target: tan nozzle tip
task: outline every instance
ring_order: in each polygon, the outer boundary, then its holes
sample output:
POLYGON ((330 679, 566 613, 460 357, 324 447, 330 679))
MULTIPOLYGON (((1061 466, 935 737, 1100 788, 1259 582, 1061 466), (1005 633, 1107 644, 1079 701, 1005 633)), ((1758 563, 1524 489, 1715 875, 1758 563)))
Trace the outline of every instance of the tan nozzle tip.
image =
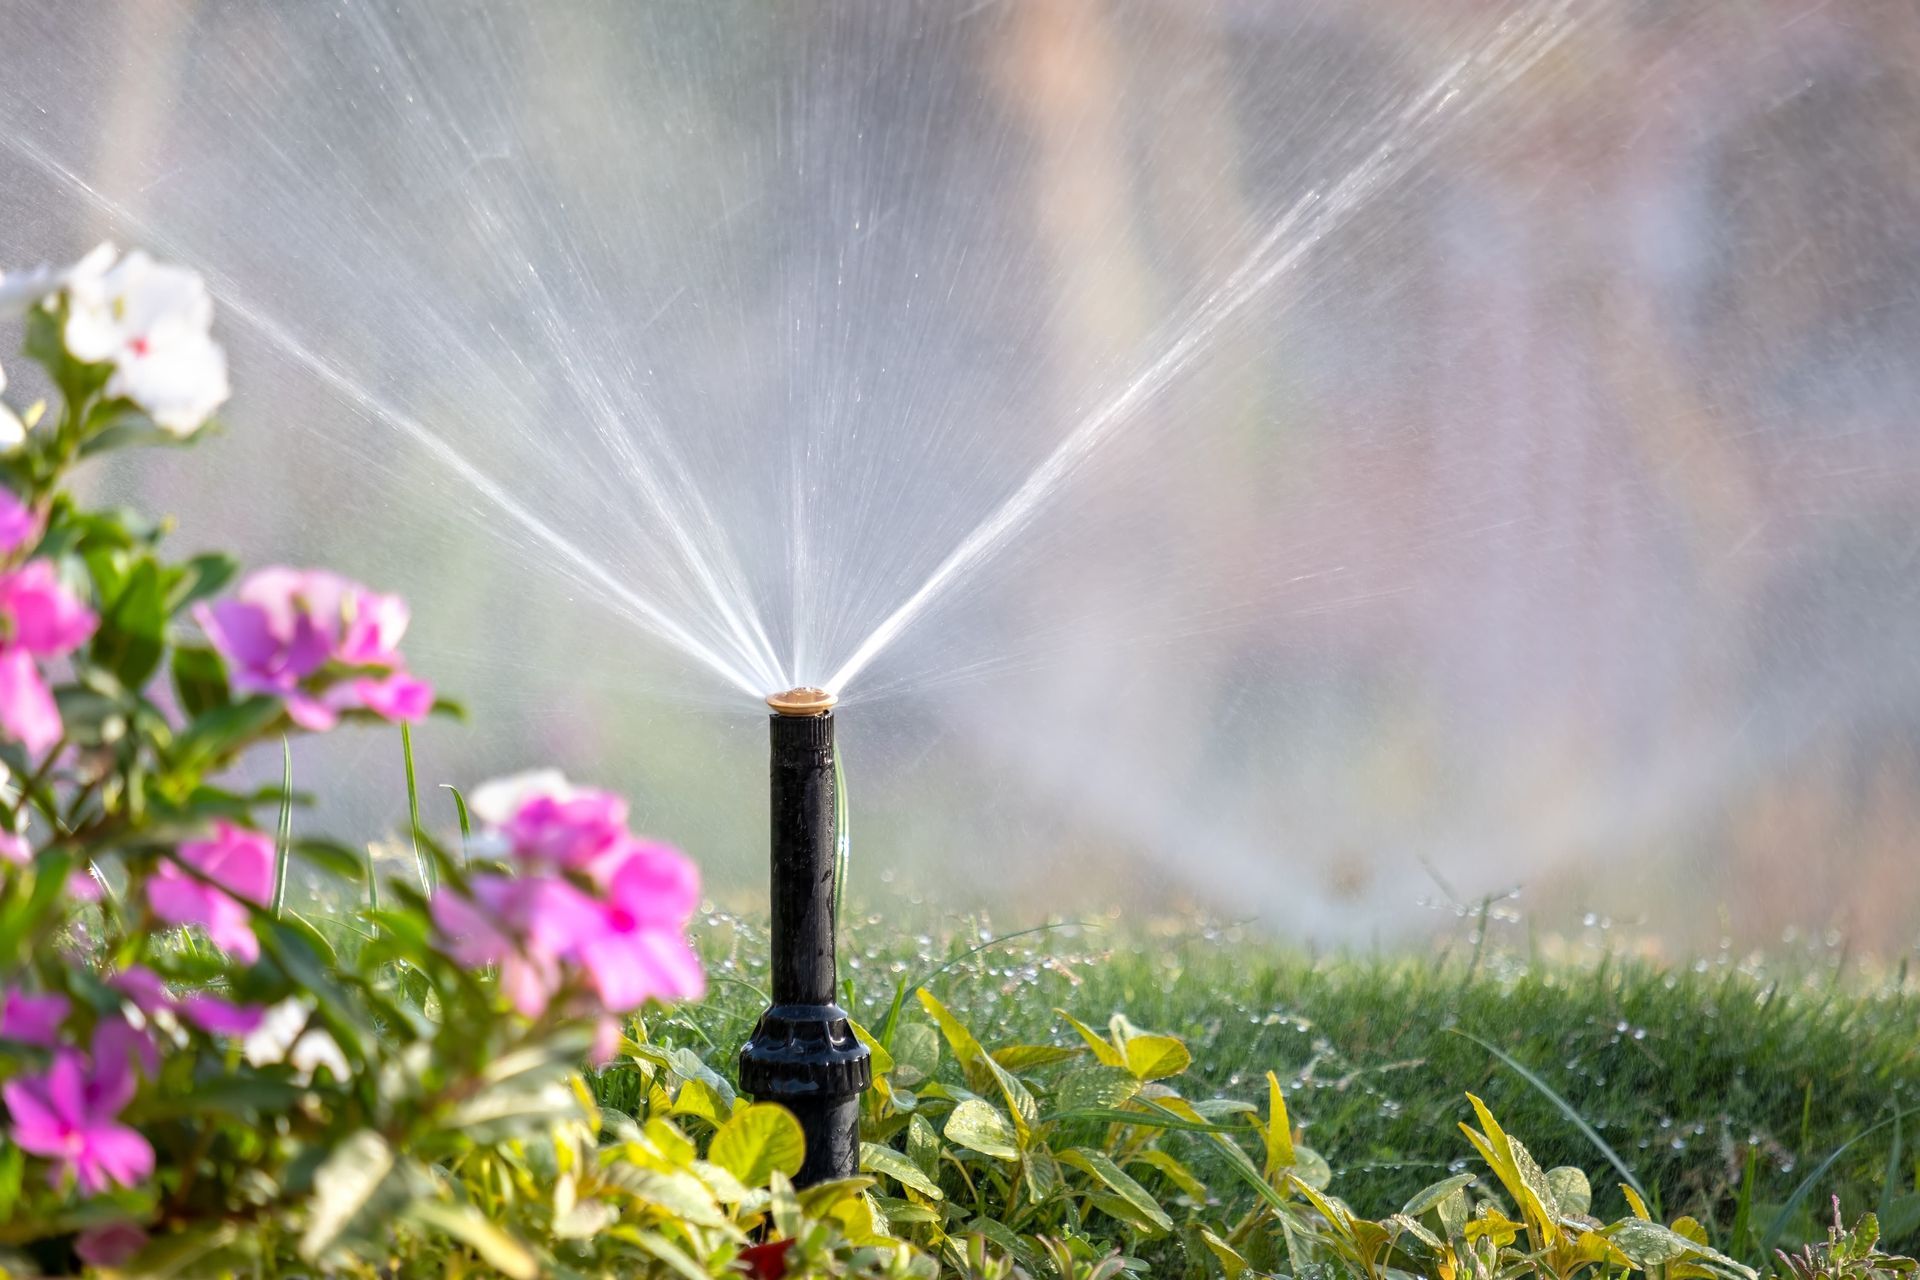
POLYGON ((776 713, 786 716, 814 716, 826 714, 836 703, 837 697, 828 691, 814 687, 804 686, 783 692, 768 695, 765 700, 776 713))

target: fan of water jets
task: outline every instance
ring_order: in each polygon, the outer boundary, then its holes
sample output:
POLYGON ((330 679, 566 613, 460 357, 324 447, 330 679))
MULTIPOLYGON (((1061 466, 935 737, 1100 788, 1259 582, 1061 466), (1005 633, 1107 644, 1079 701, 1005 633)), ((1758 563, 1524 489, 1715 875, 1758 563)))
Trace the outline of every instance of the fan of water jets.
MULTIPOLYGON (((1920 15, 1877 0, 1713 0, 1684 6, 1571 0, 1306 0, 756 3, 128 3, 15 12, 0 52, 0 248, 8 262, 69 255, 105 234, 192 262, 214 280, 237 373, 230 436, 192 458, 146 459, 111 482, 181 512, 184 538, 232 538, 252 555, 334 563, 416 601, 416 663, 472 696, 479 727, 429 737, 427 770, 450 781, 541 759, 640 792, 648 821, 698 852, 723 886, 756 864, 761 693, 816 682, 844 695, 859 872, 1055 911, 1167 889, 1318 935, 1431 921, 1416 905, 1527 884, 1540 913, 1594 904, 1680 928, 1722 913, 1741 932, 1837 920, 1891 942, 1916 903, 1900 866, 1920 825, 1920 522, 1920 343, 1920 147, 1920 15)), ((348 824, 395 812, 390 741, 306 744, 301 768, 359 798, 348 824)))

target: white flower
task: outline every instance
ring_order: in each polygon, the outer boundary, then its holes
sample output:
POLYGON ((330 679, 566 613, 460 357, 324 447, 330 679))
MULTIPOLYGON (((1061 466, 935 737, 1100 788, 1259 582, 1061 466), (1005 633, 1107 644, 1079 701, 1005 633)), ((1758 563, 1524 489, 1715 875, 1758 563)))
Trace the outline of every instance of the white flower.
MULTIPOLYGON (((10 453, 24 443, 26 432, 25 424, 21 420, 4 402, 0 402, 0 453, 10 453)), ((6 384, 4 368, 0 368, 0 392, 4 391, 6 384)))
POLYGON ((243 1040, 242 1051, 249 1063, 257 1068, 284 1062, 293 1067, 302 1083, 310 1081, 315 1070, 322 1065, 327 1066, 337 1081, 349 1079, 349 1069, 343 1053, 328 1032, 317 1026, 306 1029, 313 1007, 299 997, 290 997, 266 1010, 258 1027, 243 1040))
POLYGON ((575 789, 558 770, 541 769, 504 777, 485 783, 474 791, 469 803, 470 811, 488 826, 502 826, 508 823, 528 801, 544 797, 564 802, 575 794, 575 789))
POLYGON ((69 307, 63 338, 69 354, 84 362, 110 362, 115 369, 104 390, 108 396, 130 399, 172 435, 185 436, 198 429, 230 394, 224 352, 211 338, 212 302, 202 279, 194 271, 158 264, 138 249, 113 263, 111 246, 103 245, 64 275, 69 307))
POLYGON ((0 318, 18 318, 33 306, 60 292, 76 275, 98 276, 112 264, 116 251, 111 243, 102 243, 71 267, 57 267, 45 264, 15 272, 0 274, 0 318))

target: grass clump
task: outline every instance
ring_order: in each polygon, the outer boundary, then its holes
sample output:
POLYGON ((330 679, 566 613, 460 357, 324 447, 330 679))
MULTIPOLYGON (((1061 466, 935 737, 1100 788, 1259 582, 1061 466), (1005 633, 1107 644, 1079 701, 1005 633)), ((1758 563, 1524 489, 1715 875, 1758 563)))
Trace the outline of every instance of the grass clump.
MULTIPOLYGON (((1089 1266, 1110 1250, 1192 1274, 1339 1264, 1365 1274, 1375 1264, 1432 1274, 1475 1269, 1471 1251, 1509 1230, 1496 1224, 1453 1236, 1435 1213, 1500 1214, 1524 1255, 1481 1257, 1492 1270, 1623 1266, 1580 1231, 1598 1232, 1636 1266, 1779 1270, 1777 1252, 1821 1235, 1816 1215, 1837 1198, 1851 1219, 1872 1210, 1874 1231, 1889 1250, 1911 1249, 1920 1217, 1908 1111, 1920 1103, 1915 997, 1900 983, 1841 977, 1811 960, 1773 970, 1727 958, 1684 968, 1605 954, 1584 962, 1523 962, 1518 956, 1317 958, 1218 929, 1171 938, 1068 926, 997 939, 977 923, 934 939, 871 921, 846 959, 847 1003, 880 1050, 881 1083, 866 1101, 867 1172, 879 1180, 895 1230, 962 1265, 966 1238, 980 1234, 1032 1274, 1058 1269, 1047 1250, 1073 1243, 1089 1266), (1516 1167, 1551 1173, 1563 1218, 1582 1224, 1564 1240, 1498 1175, 1493 1118, 1525 1140, 1516 1167), (1460 1141, 1470 1093, 1483 1102, 1478 1150, 1460 1141), (1397 1208, 1439 1245, 1394 1222, 1397 1208)), ((697 1056, 724 1077, 764 1000, 764 939, 738 919, 709 919, 714 995, 654 1025, 655 1045, 697 1056)), ((645 1090, 632 1067, 615 1067, 596 1086, 610 1105, 637 1104, 645 1090)))

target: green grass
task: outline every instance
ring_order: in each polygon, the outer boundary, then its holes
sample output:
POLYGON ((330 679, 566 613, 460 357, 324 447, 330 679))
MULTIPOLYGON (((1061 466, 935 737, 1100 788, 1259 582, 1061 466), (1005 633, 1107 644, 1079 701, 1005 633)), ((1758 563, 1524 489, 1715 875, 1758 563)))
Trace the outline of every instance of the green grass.
MULTIPOLYGON (((858 923, 841 961, 857 1020, 882 1026, 901 982, 926 983, 989 1044, 1078 1042, 1052 1011, 1057 1006, 1095 1024, 1120 1011, 1143 1027, 1184 1037, 1196 1058, 1181 1092, 1261 1100, 1266 1070, 1280 1073, 1295 1123, 1337 1172, 1331 1190, 1365 1213, 1384 1214, 1451 1170, 1477 1168, 1455 1124, 1469 1115, 1463 1093, 1478 1093, 1546 1166, 1576 1163, 1595 1177, 1595 1214, 1608 1219, 1626 1212, 1608 1150, 1644 1187, 1659 1216, 1694 1215, 1729 1252, 1757 1259, 1771 1227, 1787 1242, 1817 1237, 1837 1193, 1849 1214, 1880 1210, 1889 1247, 1920 1245, 1920 1166, 1895 1114, 1920 1106, 1920 999, 1904 982, 1841 976, 1815 956, 1772 971, 1727 959, 1674 968, 1605 954, 1583 962, 1527 963, 1496 948, 1469 956, 1314 958, 1220 928, 1154 937, 1118 929, 1054 929, 984 947, 979 925, 917 940, 889 919, 858 923)), ((754 925, 716 916, 703 929, 715 976, 709 1001, 654 1020, 654 1037, 688 1045, 726 1074, 765 997, 765 946, 754 925)), ((924 1017, 909 999, 900 1017, 924 1017)))

